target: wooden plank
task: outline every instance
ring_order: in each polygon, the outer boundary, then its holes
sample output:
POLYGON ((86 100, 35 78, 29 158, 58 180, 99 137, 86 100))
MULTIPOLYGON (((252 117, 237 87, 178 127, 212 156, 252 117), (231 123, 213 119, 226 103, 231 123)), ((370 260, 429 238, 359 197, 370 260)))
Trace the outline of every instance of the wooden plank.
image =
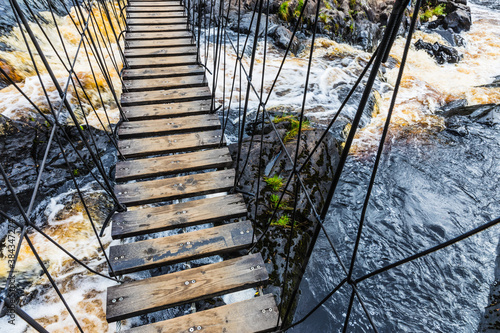
POLYGON ((234 169, 229 169, 217 171, 190 175, 171 178, 115 185, 115 192, 120 202, 126 205, 137 205, 199 196, 213 193, 229 191, 234 185, 235 172, 234 169))
POLYGON ((228 150, 225 146, 224 148, 218 149, 213 149, 202 151, 150 158, 135 160, 119 161, 116 166, 116 181, 120 182, 150 177, 170 175, 170 174, 181 173, 210 169, 220 169, 232 166, 232 160, 228 150))
POLYGON ((164 40, 168 39, 187 38, 192 38, 192 33, 187 30, 182 30, 180 31, 158 32, 139 32, 135 33, 131 32, 127 32, 124 39, 128 42, 135 40, 139 41, 154 40, 164 40))
POLYGON ((247 220, 239 222, 166 237, 145 240, 137 242, 117 245, 110 247, 110 261, 116 275, 121 275, 167 265, 219 254, 235 251, 249 247, 252 243, 252 235, 253 231, 251 222, 247 220))
POLYGON ((254 287, 265 283, 269 278, 260 253, 257 253, 195 268, 169 274, 154 277, 143 280, 130 282, 108 288, 107 295, 106 318, 108 322, 112 322, 186 303, 197 301, 240 290, 254 287))
POLYGON ((118 145, 121 152, 125 157, 138 157, 152 155, 178 152, 185 151, 194 151, 207 148, 217 148, 220 144, 222 133, 218 130, 213 131, 207 131, 194 133, 180 134, 166 136, 136 139, 119 140, 118 145))
POLYGON ((124 80, 124 91, 130 92, 160 90, 183 88, 192 87, 202 87, 208 85, 204 75, 193 75, 189 76, 182 76, 178 77, 141 79, 139 80, 124 80))
POLYGON ((180 11, 159 12, 134 12, 128 13, 128 18, 134 18, 132 19, 139 18, 175 18, 186 17, 186 15, 184 11, 178 10, 180 11))
POLYGON ((136 4, 133 4, 129 7, 127 7, 127 11, 128 13, 137 12, 162 12, 181 11, 185 8, 177 3, 175 3, 155 4, 151 4, 147 5, 145 4, 139 5, 138 3, 134 3, 136 4))
POLYGON ((201 100, 197 101, 176 103, 164 104, 158 104, 142 106, 137 106, 123 107, 123 110, 129 121, 136 121, 150 119, 156 119, 176 117, 210 113, 211 100, 201 100))
POLYGON ((155 57, 130 58, 127 61, 129 68, 133 69, 140 68, 150 68, 163 67, 176 66, 193 65, 197 64, 197 55, 186 55, 184 56, 155 57))
POLYGON ((126 46, 128 49, 139 48, 152 48, 167 47, 190 46, 195 46, 193 39, 188 36, 187 38, 164 39, 154 40, 133 40, 127 41, 126 46))
POLYGON ((210 89, 206 86, 201 87, 171 89, 154 91, 136 92, 123 93, 121 99, 122 106, 142 105, 164 103, 169 103, 187 101, 191 101, 211 98, 211 94, 210 89))
POLYGON ((172 56, 193 55, 197 55, 197 50, 196 46, 175 46, 177 47, 159 48, 142 48, 126 49, 124 53, 128 61, 130 58, 145 57, 161 57, 172 56))
POLYGON ((161 32, 182 31, 187 31, 187 25, 184 21, 184 23, 180 23, 165 25, 129 25, 128 28, 130 32, 161 32))
POLYGON ((112 231, 112 239, 118 239, 142 235, 207 223, 243 217, 247 215, 247 209, 245 203, 241 194, 233 194, 183 202, 175 204, 156 207, 151 207, 118 213, 113 216, 112 231))
POLYGON ((199 65, 186 65, 182 66, 161 67, 155 68, 144 68, 128 69, 124 70, 122 75, 124 80, 134 80, 163 78, 196 75, 204 75, 205 69, 199 65))
POLYGON ((122 332, 125 333, 188 333, 191 327, 196 333, 199 326, 203 329, 199 332, 210 333, 218 333, 222 332, 231 333, 260 333, 273 331, 276 327, 279 314, 273 294, 267 294, 261 296, 223 306, 182 316, 171 319, 137 327, 122 332))
POLYGON ((135 6, 145 7, 149 7, 154 6, 152 7, 161 6, 182 6, 182 2, 180 1, 177 0, 173 1, 129 1, 128 5, 131 7, 137 7, 135 6))
POLYGON ((153 25, 157 26, 166 25, 173 25, 177 24, 186 25, 187 23, 187 19, 183 17, 179 18, 131 18, 127 19, 127 23, 128 27, 137 26, 139 25, 144 26, 149 26, 153 25))
POLYGON ((208 114, 186 117, 165 119, 153 120, 147 120, 131 122, 123 122, 120 126, 118 132, 120 139, 136 137, 144 137, 156 135, 174 134, 204 130, 211 130, 220 129, 221 125, 218 116, 215 114, 208 114))

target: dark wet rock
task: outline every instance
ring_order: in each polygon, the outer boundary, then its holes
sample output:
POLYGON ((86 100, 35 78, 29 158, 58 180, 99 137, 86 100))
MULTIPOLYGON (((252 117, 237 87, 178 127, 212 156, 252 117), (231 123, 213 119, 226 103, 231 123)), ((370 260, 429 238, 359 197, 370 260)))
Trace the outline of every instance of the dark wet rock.
POLYGON ((451 46, 455 47, 464 46, 465 44, 465 40, 460 36, 461 35, 456 33, 451 29, 443 30, 445 29, 435 28, 437 29, 429 30, 429 32, 433 32, 438 34, 446 40, 451 46))
MULTIPOLYGON (((257 25, 258 17, 258 12, 249 12, 242 14, 238 23, 237 15, 236 18, 231 24, 230 27, 231 30, 245 34, 255 33, 257 25)), ((262 14, 261 16, 261 20, 259 28, 258 36, 262 36, 265 30, 266 15, 262 14)))
POLYGON ((472 22, 470 8, 464 4, 454 1, 449 1, 445 2, 446 7, 446 14, 440 17, 436 20, 429 23, 427 27, 430 29, 442 28, 445 30, 450 29, 456 33, 470 30, 472 22))
MULTIPOLYGON (((259 187, 258 209, 255 211, 256 196, 244 195, 246 201, 249 208, 249 218, 256 223, 257 237, 264 229, 270 219, 275 206, 270 199, 272 195, 279 196, 283 189, 287 179, 291 174, 293 165, 280 145, 278 137, 285 138, 291 129, 291 122, 283 121, 275 124, 278 134, 272 129, 272 123, 266 123, 263 135, 259 134, 246 138, 243 143, 240 166, 245 164, 246 156, 249 151, 248 163, 243 171, 239 185, 243 193, 251 193, 256 194, 259 187), (282 190, 273 190, 265 181, 265 177, 282 176, 283 182, 282 190), (260 157, 260 144, 263 140, 263 153, 260 157), (260 179, 258 175, 258 169, 260 165, 261 170, 260 179)), ((339 159, 339 154, 337 148, 337 140, 329 133, 302 172, 302 179, 309 194, 316 210, 320 211, 323 206, 326 194, 339 159)), ((271 226, 263 241, 258 243, 270 276, 271 283, 266 292, 277 291, 283 283, 283 273, 285 262, 285 249, 290 227, 276 226, 271 226)), ((291 254, 290 276, 298 277, 298 272, 304 262, 304 255, 310 240, 310 236, 315 219, 312 208, 309 204, 304 193, 300 191, 297 200, 297 212, 291 254)), ((309 127, 301 135, 298 159, 301 165, 320 138, 323 131, 317 128, 309 127)), ((278 220, 279 216, 288 215, 291 224, 293 202, 295 198, 293 188, 291 185, 285 192, 283 201, 274 220, 278 220)), ((297 140, 293 135, 286 143, 286 149, 294 159, 297 140)), ((231 145, 230 150, 235 160, 237 157, 237 145, 231 145)), ((298 281, 291 279, 289 287, 298 281)), ((289 297, 288 293, 285 298, 289 297)))
POLYGON ((492 82, 488 84, 482 85, 479 87, 496 88, 500 88, 500 75, 494 78, 493 82, 492 82))
MULTIPOLYGON (((270 31, 270 35, 273 39, 276 45, 281 48, 286 49, 290 42, 292 36, 292 32, 286 28, 282 26, 278 26, 270 31)), ((305 47, 295 35, 293 41, 291 45, 290 50, 293 54, 297 54, 305 47)))
MULTIPOLYGON (((15 121, 0 117, 0 162, 5 170, 22 204, 26 208, 29 203, 39 170, 49 139, 51 127, 41 116, 35 116, 31 118, 15 121)), ((60 149, 55 139, 49 152, 45 169, 41 179, 38 198, 43 198, 56 193, 59 187, 71 179, 71 173, 77 176, 88 174, 88 171, 80 160, 68 141, 64 138, 63 131, 65 131, 85 161, 90 162, 90 156, 79 136, 77 130, 74 126, 67 126, 59 130, 62 145, 71 167, 71 171, 68 170, 60 149)), ((7 190, 3 177, 0 181, 0 210, 16 212, 13 198, 7 190)), ((107 150, 112 151, 109 140, 102 131, 91 129, 95 134, 96 143, 100 153, 104 153, 107 150)), ((90 130, 84 127, 85 132, 90 130)))
POLYGON ((463 56, 458 53, 454 48, 436 42, 433 44, 425 42, 420 39, 414 44, 417 50, 424 50, 430 55, 435 58, 438 64, 451 63, 457 63, 461 60, 463 56))
POLYGON ((469 105, 471 106, 464 105, 453 107, 449 107, 441 112, 441 115, 447 118, 446 123, 447 127, 453 129, 459 128, 461 125, 460 117, 467 117, 475 122, 487 125, 492 125, 500 123, 500 104, 479 104, 477 105, 469 105))

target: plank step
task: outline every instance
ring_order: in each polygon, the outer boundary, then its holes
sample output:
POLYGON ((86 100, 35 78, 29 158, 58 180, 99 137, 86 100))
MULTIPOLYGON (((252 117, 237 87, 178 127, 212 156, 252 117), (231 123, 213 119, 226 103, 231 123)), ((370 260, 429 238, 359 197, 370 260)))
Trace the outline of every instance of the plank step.
POLYGON ((143 68, 152 68, 173 66, 194 65, 198 64, 197 57, 196 55, 185 55, 183 56, 178 56, 156 57, 151 57, 131 58, 126 61, 130 69, 143 68))
POLYGON ((167 103, 187 101, 192 101, 204 99, 211 99, 211 93, 208 86, 202 86, 204 87, 182 88, 152 91, 136 92, 123 93, 121 99, 122 106, 145 105, 150 104, 167 103))
POLYGON ((220 129, 221 125, 217 115, 213 114, 209 114, 205 115, 202 115, 186 117, 154 120, 147 120, 131 122, 125 122, 120 125, 118 132, 120 139, 139 137, 146 137, 156 135, 174 134, 204 130, 211 130, 220 129))
POLYGON ((124 53, 127 59, 133 58, 144 57, 163 57, 170 56, 195 55, 197 54, 197 50, 196 46, 177 46, 179 47, 158 48, 154 48, 126 49, 124 53))
POLYGON ((162 78, 175 77, 197 75, 204 75, 205 71, 203 67, 199 65, 186 65, 184 66, 161 67, 157 68, 146 68, 128 69, 124 70, 122 75, 124 80, 132 80, 151 79, 162 78))
POLYGON ((183 202, 176 204, 133 210, 129 210, 125 212, 117 213, 113 216, 112 231, 112 239, 118 239, 142 235, 207 223, 220 221, 243 217, 247 215, 247 209, 241 194, 233 194, 183 202))
POLYGON ((115 190, 117 197, 121 203, 129 206, 187 198, 220 192, 225 192, 231 190, 234 184, 235 174, 234 169, 223 170, 177 177, 125 184, 119 184, 115 185, 115 190))
POLYGON ((162 12, 181 11, 185 8, 178 3, 152 3, 148 4, 144 3, 138 4, 140 3, 134 3, 127 7, 127 11, 128 13, 137 12, 162 12))
POLYGON ((197 327, 201 327, 203 332, 252 333, 260 333, 274 331, 278 322, 278 309, 273 295, 271 293, 261 296, 223 306, 182 316, 171 319, 137 327, 122 332, 125 333, 171 333, 188 332, 192 327, 196 333, 197 327))
POLYGON ((128 80, 124 80, 124 90, 128 92, 148 91, 172 89, 192 87, 202 87, 208 85, 204 75, 192 75, 188 76, 184 76, 165 78, 150 79, 128 80))
POLYGON ((126 49, 143 48, 153 48, 168 47, 191 46, 195 46, 193 39, 189 37, 178 38, 172 39, 148 40, 128 40, 126 44, 126 49))
POLYGON ((116 174, 115 178, 117 182, 121 182, 143 178, 162 176, 179 173, 183 173, 208 169, 218 169, 229 168, 232 164, 232 160, 227 147, 217 149, 211 149, 202 151, 141 159, 121 161, 116 164, 116 174))
POLYGON ((187 22, 185 19, 184 22, 172 23, 173 24, 158 25, 154 24, 150 25, 129 25, 128 27, 128 31, 131 32, 160 32, 183 31, 188 31, 187 28, 187 22))
POLYGON ((193 151, 210 148, 218 148, 221 144, 222 133, 219 129, 214 131, 207 131, 194 133, 180 134, 166 136, 136 139, 119 140, 118 145, 120 150, 124 157, 130 158, 170 153, 193 151))
POLYGON ((265 283, 269 277, 260 253, 257 253, 195 268, 169 274, 154 277, 143 280, 130 282, 107 288, 106 317, 108 322, 113 322, 179 305, 217 296, 257 286, 265 283))
POLYGON ((178 10, 180 11, 159 12, 132 12, 128 14, 128 18, 134 19, 139 18, 186 18, 186 15, 184 11, 178 10))
POLYGON ((123 110, 129 121, 137 121, 151 119, 158 119, 176 117, 188 116, 192 115, 205 114, 210 112, 211 100, 200 100, 189 102, 157 104, 141 106, 135 106, 123 107, 123 110))
POLYGON ((110 247, 110 261, 116 275, 121 275, 153 268, 225 253, 242 249, 249 247, 252 243, 252 235, 253 231, 251 222, 247 220, 240 222, 227 224, 220 226, 175 235, 171 236, 118 245, 110 247))
POLYGON ((130 32, 126 32, 125 37, 126 42, 135 41, 147 41, 164 40, 168 40, 180 38, 192 38, 192 33, 187 30, 180 30, 182 31, 159 32, 135 32, 137 33, 130 32))

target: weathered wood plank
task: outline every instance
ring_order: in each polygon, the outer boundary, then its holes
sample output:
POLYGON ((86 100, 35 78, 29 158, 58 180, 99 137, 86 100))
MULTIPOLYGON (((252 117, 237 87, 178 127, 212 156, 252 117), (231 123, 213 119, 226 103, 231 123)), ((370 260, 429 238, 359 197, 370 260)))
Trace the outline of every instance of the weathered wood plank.
POLYGON ((173 1, 141 1, 137 0, 135 1, 129 1, 128 5, 132 7, 139 6, 144 6, 148 7, 153 6, 153 7, 160 6, 182 6, 182 2, 177 0, 173 1))
POLYGON ((124 87, 127 92, 149 91, 156 90, 162 90, 183 88, 192 87, 199 87, 208 86, 208 83, 204 75, 191 75, 189 76, 181 76, 165 78, 150 78, 146 79, 124 80, 124 87))
POLYGON ((211 130, 220 129, 221 125, 218 116, 214 114, 208 114, 206 115, 202 115, 186 117, 154 120, 147 120, 131 122, 125 122, 120 125, 118 132, 120 139, 139 137, 146 137, 156 135, 174 134, 204 130, 204 131, 211 130))
POLYGON ((160 154, 171 153, 186 151, 194 151, 209 148, 214 148, 219 147, 222 134, 218 129, 214 131, 207 131, 195 133, 179 134, 166 136, 136 139, 119 140, 118 145, 121 152, 125 157, 137 157, 160 154))
POLYGON ((235 171, 231 169, 217 171, 190 175, 171 178, 115 185, 115 192, 120 202, 126 205, 137 205, 179 199, 220 192, 228 191, 234 186, 235 171))
POLYGON ((135 3, 126 9, 128 13, 137 12, 160 12, 181 11, 185 8, 177 3, 175 3, 155 4, 145 5, 147 4, 139 5, 139 3, 135 3))
POLYGON ((211 100, 201 100, 197 101, 176 103, 164 104, 158 104, 142 106, 135 106, 123 107, 123 110, 129 121, 136 121, 150 119, 156 119, 176 117, 210 113, 211 100))
POLYGON ((131 282, 116 286, 109 287, 107 291, 107 297, 106 318, 108 322, 112 322, 186 303, 192 302, 260 285, 266 282, 269 278, 260 253, 257 253, 195 268, 138 281, 131 282))
POLYGON ((127 41, 126 46, 128 49, 141 48, 153 48, 168 47, 191 46, 195 46, 193 39, 189 37, 185 38, 168 39, 150 40, 131 40, 127 41))
POLYGON ((128 28, 130 32, 161 32, 182 31, 187 31, 187 25, 184 21, 184 23, 180 22, 180 23, 164 25, 129 25, 128 28))
POLYGON ((276 327, 278 320, 278 310, 273 294, 267 294, 265 295, 203 311, 198 312, 138 327, 123 331, 123 333, 188 333, 190 328, 194 328, 194 332, 201 326, 203 333, 218 333, 222 332, 231 333, 260 333, 273 331, 276 327))
POLYGON ((112 219, 112 239, 118 239, 142 235, 207 223, 243 217, 247 215, 247 209, 245 203, 241 194, 233 194, 183 202, 176 204, 132 210, 115 214, 112 219))
POLYGON ((239 250, 247 247, 252 244, 252 235, 253 231, 251 221, 245 221, 234 223, 166 237, 145 240, 137 242, 117 245, 110 247, 110 261, 116 275, 121 275, 162 266, 229 252, 239 250))
POLYGON ((184 66, 158 67, 159 68, 144 68, 128 69, 124 70, 122 75, 124 80, 132 80, 151 79, 162 78, 175 77, 197 75, 204 75, 205 73, 204 68, 198 65, 186 65, 184 66))
POLYGON ((192 38, 192 33, 187 30, 179 30, 181 31, 158 32, 137 32, 135 33, 131 32, 127 32, 124 39, 128 42, 132 41, 163 40, 182 38, 192 38))
POLYGON ((126 181, 144 178, 196 171, 207 169, 220 169, 232 166, 232 160, 227 147, 219 149, 213 149, 202 151, 149 158, 134 160, 121 161, 116 164, 116 181, 126 181))
POLYGON ((211 99, 211 93, 207 85, 202 87, 184 88, 171 89, 154 91, 135 92, 123 93, 121 99, 122 106, 142 105, 164 103, 169 103, 187 101, 192 101, 206 99, 211 99))
POLYGON ((137 26, 141 25, 142 26, 149 26, 153 25, 157 26, 166 25, 173 25, 177 24, 186 25, 187 23, 187 19, 183 17, 179 18, 131 18, 127 19, 127 23, 128 27, 137 26))
POLYGON ((149 57, 133 58, 129 58, 127 62, 128 62, 129 68, 133 69, 142 68, 150 68, 163 67, 176 66, 193 65, 197 64, 197 55, 186 55, 184 56, 179 56, 157 57, 149 57))
POLYGON ((193 55, 197 55, 197 50, 196 46, 175 46, 177 47, 159 48, 142 48, 126 49, 124 53, 127 59, 141 57, 161 57, 172 56, 193 55))
POLYGON ((152 12, 134 12, 128 13, 128 18, 134 19, 139 18, 185 18, 186 16, 185 12, 183 11, 178 11, 160 12, 156 12, 150 11, 152 12))

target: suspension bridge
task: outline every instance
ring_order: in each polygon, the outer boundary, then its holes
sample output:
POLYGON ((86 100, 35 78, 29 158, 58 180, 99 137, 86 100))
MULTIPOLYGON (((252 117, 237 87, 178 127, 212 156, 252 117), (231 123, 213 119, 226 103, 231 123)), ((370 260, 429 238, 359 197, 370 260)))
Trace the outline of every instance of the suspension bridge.
MULTIPOLYGON (((46 1, 62 49, 58 49, 46 32, 42 19, 33 13, 28 2, 22 9, 17 0, 10 0, 11 8, 45 97, 49 112, 43 112, 5 68, 1 68, 1 74, 47 123, 49 137, 28 208, 24 208, 9 177, 9 171, 0 164, 3 182, 9 190, 19 216, 0 210, 12 233, 21 230, 12 251, 9 274, 0 299, 0 308, 16 314, 39 332, 48 331, 19 305, 19 298, 10 292, 15 280, 15 268, 23 242, 30 248, 79 332, 87 331, 71 308, 29 236, 29 231, 42 235, 73 261, 91 273, 115 282, 106 292, 105 319, 112 323, 178 306, 189 305, 192 313, 131 328, 126 332, 283 332, 301 324, 342 288, 349 288, 350 294, 343 330, 347 332, 356 299, 373 332, 379 331, 358 287, 363 281, 456 243, 499 223, 500 219, 491 220, 452 239, 360 276, 355 276, 354 270, 366 212, 382 154, 421 2, 416 0, 395 87, 363 205, 350 264, 339 256, 336 245, 323 225, 381 64, 387 60, 409 1, 396 1, 381 42, 337 112, 311 150, 299 159, 301 137, 319 13, 319 2, 314 6, 315 14, 301 109, 297 116, 299 133, 291 146, 278 134, 278 144, 290 171, 272 208, 272 216, 262 225, 247 216, 256 216, 262 203, 259 182, 254 193, 245 192, 239 185, 252 148, 259 150, 262 159, 263 135, 244 142, 246 125, 267 125, 280 134, 266 106, 285 63, 308 1, 304 1, 280 66, 268 90, 264 89, 266 54, 264 50, 260 85, 254 78, 260 30, 267 31, 269 2, 257 0, 250 23, 251 34, 240 34, 242 1, 232 2, 183 0, 73 1, 74 12, 63 2, 46 1), (77 192, 109 271, 90 266, 52 238, 34 222, 33 212, 50 149, 59 149, 68 169, 68 176, 77 192), (319 148, 348 101, 358 87, 364 90, 337 164, 321 205, 313 201, 303 178, 303 171, 319 148), (301 281, 316 240, 321 232, 328 242, 344 276, 329 293, 300 319, 293 316, 301 281), (273 223, 283 211, 281 203, 286 199, 292 207, 285 243, 283 276, 277 278, 280 287, 268 293, 264 287, 271 280, 268 263, 259 250, 273 223), (88 173, 115 205, 108 218, 100 223, 93 218, 61 139, 68 141, 88 173), (299 200, 306 202, 311 212, 310 228, 306 231, 312 236, 305 246, 305 260, 295 268, 291 263, 299 200), (91 113, 96 115, 118 156, 115 168, 105 165, 88 118, 91 113), (55 17, 55 9, 61 7, 81 36, 73 58, 69 53, 55 17), (255 287, 256 297, 196 312, 196 302, 255 287), (230 119, 231 103, 238 94, 236 161, 232 157, 224 139, 230 119), (100 101, 91 100, 75 70, 80 57, 86 58, 100 101), (127 274, 145 271, 184 262, 187 269, 140 279, 124 278, 127 274), (91 161, 83 157, 61 123, 61 114, 69 116, 91 161), (108 92, 119 111, 120 119, 117 125, 110 123, 103 92, 108 92), (225 83, 227 47, 236 54, 231 82, 225 83), (237 42, 228 37, 229 13, 237 10, 237 42), (220 254, 224 261, 192 266, 193 260, 220 254), (54 58, 69 76, 62 85, 54 73, 54 58), (119 244, 106 247, 101 238, 107 231, 119 244), (44 50, 32 24, 40 29, 49 46, 44 50), (174 235, 157 238, 149 236, 163 231, 175 231, 174 235), (249 101, 251 96, 258 100, 257 110, 250 112, 249 101), (58 91, 58 101, 46 91, 49 84, 58 91), (189 231, 190 227, 208 224, 208 228, 189 231), (116 76, 120 82, 121 96, 113 81, 116 76), (105 118, 98 117, 98 108, 104 108, 105 118), (222 92, 217 91, 220 81, 224 80, 222 92), (249 197, 254 198, 254 206, 248 205, 249 197), (98 84, 97 76, 101 76, 105 84, 98 84), (80 115, 76 109, 89 111, 80 115)), ((258 164, 256 174, 259 180, 264 174, 264 167, 258 164)), ((268 40, 265 33, 260 40, 266 47, 268 40)))

